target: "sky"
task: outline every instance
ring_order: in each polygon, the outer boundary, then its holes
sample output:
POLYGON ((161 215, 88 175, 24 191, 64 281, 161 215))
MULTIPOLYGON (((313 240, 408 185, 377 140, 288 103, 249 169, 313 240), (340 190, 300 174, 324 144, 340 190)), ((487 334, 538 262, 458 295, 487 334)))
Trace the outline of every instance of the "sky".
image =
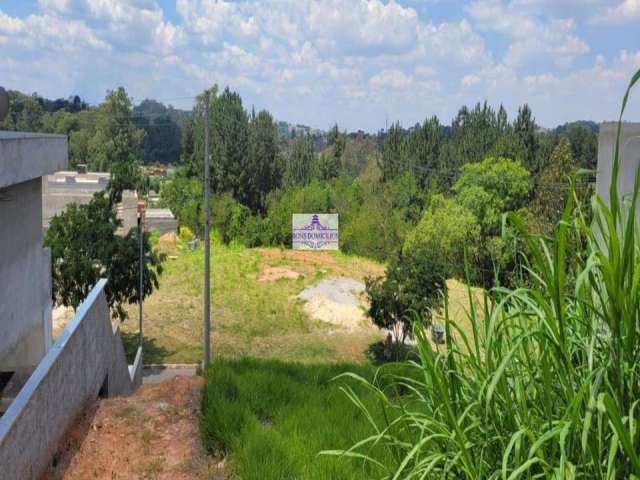
MULTIPOLYGON (((447 125, 462 106, 486 100, 495 107, 502 103, 513 118, 520 104, 529 103, 538 124, 547 128, 578 119, 601 121, 617 119, 621 98, 632 74, 640 67, 640 0, 308 0, 0 0, 0 86, 54 98, 78 94, 91 104, 101 102, 106 91, 123 85, 136 103, 149 97, 180 108, 191 108, 194 96, 213 83, 240 92, 246 108, 267 109, 278 119, 325 129, 337 122, 342 129, 376 131, 397 120, 407 127, 435 114, 447 125)), ((629 104, 626 119, 640 121, 640 86, 629 104)))

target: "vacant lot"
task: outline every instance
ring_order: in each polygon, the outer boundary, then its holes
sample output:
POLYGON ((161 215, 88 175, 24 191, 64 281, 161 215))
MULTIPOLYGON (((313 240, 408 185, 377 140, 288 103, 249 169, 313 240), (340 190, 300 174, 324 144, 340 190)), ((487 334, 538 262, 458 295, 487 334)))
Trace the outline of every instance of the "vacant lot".
MULTIPOLYGON (((276 249, 248 249, 217 244, 212 250, 212 340, 215 355, 230 358, 249 356, 309 362, 363 361, 368 345, 380 339, 381 335, 375 328, 350 329, 338 327, 311 319, 303 310, 303 302, 296 297, 304 288, 327 276, 346 276, 360 280, 369 275, 383 274, 383 266, 374 262, 336 253, 295 252, 276 249)), ((160 247, 170 255, 158 289, 144 304, 145 363, 197 363, 201 358, 203 257, 201 250, 189 253, 180 243, 162 243, 160 247)), ((128 351, 133 353, 137 331, 137 307, 133 304, 129 309, 131 317, 123 325, 128 351)))

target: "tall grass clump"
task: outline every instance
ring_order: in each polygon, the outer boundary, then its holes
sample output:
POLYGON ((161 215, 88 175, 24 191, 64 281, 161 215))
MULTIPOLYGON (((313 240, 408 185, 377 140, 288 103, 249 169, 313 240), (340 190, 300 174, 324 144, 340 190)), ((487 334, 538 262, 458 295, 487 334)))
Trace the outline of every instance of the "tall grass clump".
MULTIPOLYGON (((230 478, 246 480, 367 480, 375 476, 375 466, 363 465, 357 461, 345 461, 335 458, 318 456, 317 451, 335 446, 346 448, 369 432, 369 421, 361 416, 357 407, 341 392, 337 383, 330 380, 344 371, 355 371, 363 378, 373 378, 373 369, 370 365, 338 364, 304 364, 245 358, 238 360, 218 358, 205 372, 206 383, 203 391, 201 429, 203 444, 208 451, 218 456, 229 456, 224 473, 230 478)), ((354 386, 361 403, 373 414, 371 421, 383 415, 373 395, 364 388, 354 386)), ((382 449, 375 454, 386 463, 386 452, 382 449)))
MULTIPOLYGON (((348 375, 375 394, 387 414, 372 425, 372 433, 347 450, 327 451, 323 454, 363 458, 365 463, 377 466, 380 479, 540 479, 640 479, 640 246, 636 218, 640 178, 640 170, 636 173, 634 190, 629 198, 621 199, 616 185, 621 166, 620 139, 622 118, 631 88, 640 78, 640 70, 632 78, 622 103, 615 146, 609 205, 596 195, 592 201, 593 222, 588 222, 576 197, 575 180, 561 220, 548 239, 527 234, 524 222, 515 215, 507 219, 519 231, 530 253, 527 287, 513 290, 495 288, 490 294, 491 300, 478 307, 469 294, 472 333, 468 336, 449 319, 445 300, 446 349, 434 352, 422 328, 415 327, 420 360, 408 363, 414 374, 394 376, 394 383, 406 393, 389 396, 388 390, 355 374, 348 375), (387 462, 378 457, 381 445, 387 452, 387 462), (580 244, 578 251, 569 249, 568 244, 580 244)), ((346 391, 368 418, 373 418, 351 389, 346 391)))

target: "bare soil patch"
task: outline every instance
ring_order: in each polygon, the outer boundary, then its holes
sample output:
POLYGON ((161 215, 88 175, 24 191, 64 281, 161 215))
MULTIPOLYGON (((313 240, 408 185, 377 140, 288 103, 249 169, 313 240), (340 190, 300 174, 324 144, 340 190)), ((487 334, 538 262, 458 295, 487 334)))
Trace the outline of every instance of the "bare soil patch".
POLYGON ((159 237, 159 241, 161 242, 170 243, 175 243, 179 241, 179 238, 176 232, 167 232, 159 237))
POLYGON ((281 249, 277 248, 256 248, 255 250, 260 253, 263 265, 272 266, 285 265, 300 273, 307 274, 314 274, 319 268, 328 271, 336 275, 355 277, 359 279, 363 279, 368 276, 380 276, 384 274, 384 265, 363 258, 353 257, 349 257, 329 252, 323 252, 292 250, 281 249))
POLYGON ((301 276, 301 274, 289 268, 285 267, 268 267, 263 270, 258 278, 258 281, 263 282, 270 282, 282 279, 295 280, 301 276))
POLYGON ((61 443, 52 468, 43 476, 42 480, 64 479, 69 480, 102 479, 106 480, 131 479, 183 480, 192 479, 224 479, 222 465, 215 465, 201 448, 198 422, 200 407, 200 391, 203 382, 201 377, 177 377, 160 383, 142 386, 134 395, 103 400, 91 406, 72 428, 61 443))

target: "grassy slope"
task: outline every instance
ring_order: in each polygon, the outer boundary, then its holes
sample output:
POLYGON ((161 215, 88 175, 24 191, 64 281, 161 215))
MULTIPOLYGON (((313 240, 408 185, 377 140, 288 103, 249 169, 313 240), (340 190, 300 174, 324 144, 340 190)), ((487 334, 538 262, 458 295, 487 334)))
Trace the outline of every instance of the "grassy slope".
MULTIPOLYGON (((380 338, 369 331, 349 332, 323 325, 308 318, 295 297, 301 290, 325 276, 342 275, 358 278, 383 274, 383 267, 376 263, 335 253, 292 252, 275 249, 249 249, 216 245, 213 250, 213 342, 216 361, 207 372, 201 423, 204 444, 213 454, 228 456, 227 474, 232 478, 264 480, 289 478, 310 479, 342 479, 375 478, 381 473, 363 469, 361 461, 345 458, 318 456, 321 450, 345 448, 373 433, 372 427, 340 389, 346 381, 330 381, 338 374, 351 370, 371 379, 374 369, 363 354, 371 344, 380 338), (280 266, 304 275, 296 279, 282 279, 271 282, 259 281, 260 274, 266 269, 280 266)), ((202 251, 188 252, 176 245, 164 244, 160 247, 174 258, 167 261, 160 288, 145 302, 145 363, 196 363, 201 357, 202 288, 203 266, 202 251)), ((452 314, 463 318, 467 292, 461 284, 449 282, 452 314)), ((136 307, 131 306, 132 318, 123 325, 129 353, 133 353, 137 334, 136 307)), ((378 403, 371 395, 361 389, 357 392, 380 423, 378 403)))
MULTIPOLYGON (((215 355, 234 358, 248 356, 310 362, 362 361, 367 347, 377 339, 371 333, 338 331, 308 318, 301 309, 301 303, 294 297, 305 287, 328 275, 346 275, 357 278, 384 272, 381 266, 373 262, 336 253, 314 253, 283 251, 278 249, 251 249, 215 245, 212 254, 213 281, 212 310, 213 347, 215 355), (266 267, 284 265, 304 275, 295 280, 283 279, 270 282, 262 282, 257 279, 266 267)), ((188 252, 178 246, 164 244, 162 248, 176 258, 167 260, 159 289, 144 303, 145 363, 197 363, 201 358, 202 300, 203 263, 201 251, 188 252)), ((137 310, 135 304, 129 308, 131 318, 122 325, 129 355, 133 352, 137 333, 137 310)))

